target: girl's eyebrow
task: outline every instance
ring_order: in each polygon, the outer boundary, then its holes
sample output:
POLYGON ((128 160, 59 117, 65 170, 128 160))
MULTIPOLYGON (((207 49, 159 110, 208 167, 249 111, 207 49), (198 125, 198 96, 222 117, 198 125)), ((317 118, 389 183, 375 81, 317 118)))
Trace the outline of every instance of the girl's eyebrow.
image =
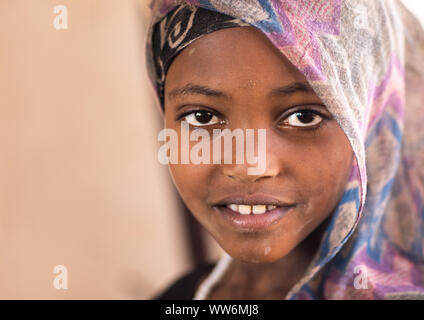
POLYGON ((271 95, 284 96, 292 95, 298 92, 302 92, 311 93, 315 92, 313 90, 308 83, 304 82, 295 82, 288 85, 278 88, 271 90, 271 95))
MULTIPOLYGON (((198 85, 189 83, 183 87, 174 89, 168 93, 168 97, 172 100, 180 96, 187 95, 202 95, 212 97, 224 98, 231 101, 231 95, 215 89, 209 87, 204 85, 198 85)), ((314 93, 309 84, 304 82, 294 82, 287 85, 271 90, 270 95, 285 96, 292 95, 298 92, 314 93)))
POLYGON ((171 99, 175 99, 179 96, 186 95, 204 95, 210 97, 218 97, 225 98, 229 100, 231 97, 227 94, 221 91, 216 90, 204 85, 198 85, 189 83, 183 87, 174 89, 168 93, 168 97, 171 99))

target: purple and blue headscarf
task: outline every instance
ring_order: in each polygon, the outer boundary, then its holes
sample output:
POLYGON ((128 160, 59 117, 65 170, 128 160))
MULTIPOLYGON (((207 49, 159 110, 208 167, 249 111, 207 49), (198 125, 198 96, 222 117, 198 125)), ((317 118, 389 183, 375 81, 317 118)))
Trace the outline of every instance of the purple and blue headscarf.
MULTIPOLYGON (((311 86, 337 121, 351 144, 355 157, 349 181, 342 197, 333 213, 316 255, 302 278, 287 295, 286 299, 424 299, 424 78, 418 65, 424 60, 424 32, 415 17, 398 1, 378 0, 188 0, 184 1, 154 0, 151 5, 153 16, 147 44, 147 58, 149 74, 161 105, 163 101, 163 87, 166 73, 175 56, 199 37, 223 28, 249 25, 257 28, 304 74, 311 86), (367 271, 367 286, 360 288, 355 284, 358 274, 367 271)), ((212 286, 218 282, 232 258, 225 254, 200 287, 195 298, 204 300, 212 286)))

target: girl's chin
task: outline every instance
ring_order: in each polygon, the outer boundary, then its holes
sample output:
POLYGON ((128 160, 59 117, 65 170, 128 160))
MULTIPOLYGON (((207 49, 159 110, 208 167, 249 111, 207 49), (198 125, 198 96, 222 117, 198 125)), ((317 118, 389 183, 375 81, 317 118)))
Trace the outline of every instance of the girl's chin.
POLYGON ((276 239, 272 232, 258 233, 244 233, 234 232, 234 230, 227 230, 223 232, 223 230, 218 228, 219 232, 218 233, 214 227, 215 232, 207 231, 209 233, 223 250, 234 259, 244 262, 251 263, 272 263, 285 257, 290 252, 290 248, 282 248, 280 244, 284 240, 278 240, 278 242, 273 244, 272 241, 276 239))
POLYGON ((277 252, 272 252, 272 248, 268 246, 262 249, 252 250, 253 249, 240 250, 240 248, 228 248, 228 249, 224 247, 225 252, 232 257, 232 258, 241 262, 257 264, 266 264, 275 262, 285 257, 287 254, 277 254, 277 252))

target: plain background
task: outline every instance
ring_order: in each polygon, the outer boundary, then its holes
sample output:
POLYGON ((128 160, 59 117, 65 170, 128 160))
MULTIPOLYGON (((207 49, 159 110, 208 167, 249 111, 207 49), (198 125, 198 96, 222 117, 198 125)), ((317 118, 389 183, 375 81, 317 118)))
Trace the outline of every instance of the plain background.
MULTIPOLYGON (((173 280, 191 268, 184 228, 167 168, 157 162, 157 137, 161 124, 144 66, 144 39, 149 16, 146 0, 93 0, 53 1, 5 0, 0 3, 0 140, 0 299, 146 299, 164 288, 173 280), (67 5, 69 17, 69 30, 56 30, 53 26, 55 5, 67 5), (65 265, 68 271, 68 290, 58 290, 53 287, 55 265, 65 265)), ((424 19, 424 2, 411 0, 404 2, 424 19)), ((222 251, 208 238, 212 261, 217 259, 222 251)))

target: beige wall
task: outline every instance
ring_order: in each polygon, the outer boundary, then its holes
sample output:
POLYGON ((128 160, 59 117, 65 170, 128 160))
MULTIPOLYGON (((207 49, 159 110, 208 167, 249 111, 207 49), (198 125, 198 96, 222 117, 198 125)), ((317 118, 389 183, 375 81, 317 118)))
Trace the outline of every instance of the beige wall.
POLYGON ((174 195, 167 169, 157 163, 157 136, 161 122, 154 105, 144 69, 144 37, 147 20, 146 3, 126 0, 96 0, 50 1, 9 0, 0 2, 0 145, 1 149, 0 166, 0 299, 89 298, 148 298, 190 267, 184 241, 182 223, 175 207, 174 195), (61 4, 68 6, 69 30, 55 30, 53 7, 61 4), (53 268, 57 265, 66 265, 69 277, 68 290, 55 290, 53 268))

